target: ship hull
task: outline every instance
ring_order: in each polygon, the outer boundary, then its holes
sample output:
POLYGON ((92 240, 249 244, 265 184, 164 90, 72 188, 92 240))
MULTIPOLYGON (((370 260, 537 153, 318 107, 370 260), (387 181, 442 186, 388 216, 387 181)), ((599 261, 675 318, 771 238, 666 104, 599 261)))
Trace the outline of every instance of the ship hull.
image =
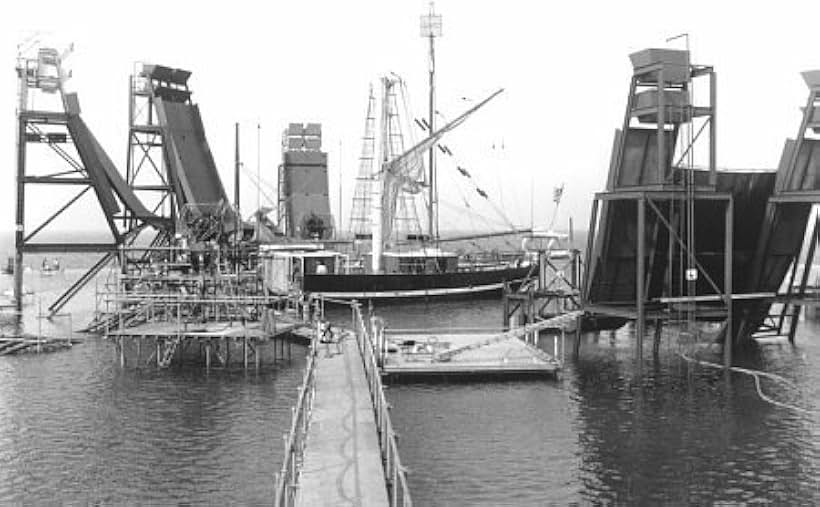
POLYGON ((530 267, 507 268, 470 271, 463 271, 429 274, 343 274, 305 275, 303 282, 303 291, 331 299, 357 299, 396 300, 436 298, 467 299, 476 297, 501 294, 505 283, 515 286, 519 285, 530 273, 530 267))

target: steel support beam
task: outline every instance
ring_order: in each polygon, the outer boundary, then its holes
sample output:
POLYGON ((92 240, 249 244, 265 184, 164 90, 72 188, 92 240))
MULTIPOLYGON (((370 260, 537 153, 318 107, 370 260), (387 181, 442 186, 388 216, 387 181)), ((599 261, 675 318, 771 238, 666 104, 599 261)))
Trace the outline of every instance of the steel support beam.
POLYGON ((23 287, 23 270, 24 226, 25 204, 25 188, 26 144, 25 132, 26 130, 26 121, 22 111, 18 118, 17 163, 16 192, 15 244, 14 290, 15 305, 15 309, 19 316, 22 314, 23 287))
POLYGON ((596 196, 593 200, 588 231, 585 267, 583 271, 582 300, 585 305, 589 296, 589 285, 594 267, 597 263, 594 258, 594 254, 593 249, 595 236, 597 231, 597 223, 599 206, 600 202, 596 196))
POLYGON ((658 103, 657 122, 657 176, 656 183, 663 183, 666 169, 665 122, 665 109, 664 76, 664 69, 662 65, 657 72, 658 79, 657 88, 657 99, 658 103))
MULTIPOLYGON (((817 230, 820 225, 820 219, 815 217, 812 236, 804 263, 803 272, 801 278, 801 282, 798 291, 800 297, 804 296, 815 253, 816 247, 819 239, 818 235, 820 231, 817 230)), ((788 338, 791 343, 794 343, 794 339, 799 318, 803 306, 796 305, 790 323, 790 328, 788 338)), ((795 259, 795 263, 799 262, 799 255, 795 259)))
POLYGON ((643 341, 645 328, 645 315, 644 310, 645 296, 644 292, 645 288, 645 211, 646 199, 639 199, 637 202, 637 243, 636 248, 637 252, 636 265, 636 307, 637 317, 635 329, 636 335, 636 359, 640 362, 642 358, 643 341))
POLYGON ((732 348, 733 332, 732 328, 733 310, 733 289, 732 285, 733 279, 733 221, 734 209, 733 200, 729 200, 726 205, 725 214, 725 225, 724 234, 725 238, 724 259, 724 290, 725 302, 727 310, 723 355, 725 369, 731 367, 732 361, 732 348))
POLYGON ((21 247, 21 252, 30 253, 66 253, 70 252, 83 253, 94 253, 116 251, 118 247, 118 243, 26 243, 21 247))
POLYGON ((711 113, 709 120, 709 132, 710 136, 709 157, 709 184, 714 187, 717 182, 717 155, 716 151, 717 147, 717 117, 716 113, 717 105, 717 81, 716 72, 712 69, 709 74, 710 84, 710 91, 709 106, 711 113))

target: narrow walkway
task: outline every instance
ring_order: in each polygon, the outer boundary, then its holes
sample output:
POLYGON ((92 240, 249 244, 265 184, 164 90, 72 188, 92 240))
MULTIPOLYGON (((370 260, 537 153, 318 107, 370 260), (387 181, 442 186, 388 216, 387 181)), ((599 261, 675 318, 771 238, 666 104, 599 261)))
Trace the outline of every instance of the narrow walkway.
POLYGON ((363 366, 355 341, 351 336, 340 345, 340 353, 335 344, 319 346, 315 395, 305 451, 296 504, 303 506, 338 506, 342 505, 365 506, 387 506, 388 502, 386 487, 374 415, 363 366))

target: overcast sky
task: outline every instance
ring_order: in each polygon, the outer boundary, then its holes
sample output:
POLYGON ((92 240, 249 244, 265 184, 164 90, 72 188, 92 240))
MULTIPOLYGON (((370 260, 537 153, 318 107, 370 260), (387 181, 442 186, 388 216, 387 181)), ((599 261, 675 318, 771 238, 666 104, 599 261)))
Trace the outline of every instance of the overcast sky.
MULTIPOLYGON (((622 122, 631 67, 628 54, 646 47, 664 47, 666 37, 688 31, 694 63, 715 65, 719 81, 718 165, 725 168, 763 168, 776 166, 785 137, 794 137, 807 90, 798 72, 820 67, 815 31, 820 18, 820 2, 554 2, 439 0, 435 7, 443 17, 443 36, 437 43, 439 111, 451 118, 470 105, 460 97, 477 99, 502 86, 507 92, 445 139, 458 159, 442 163, 442 229, 476 225, 462 217, 446 217, 450 206, 477 198, 468 185, 458 188, 454 162, 469 168, 479 186, 519 225, 530 223, 530 185, 534 184, 536 226, 552 213, 552 187, 566 182, 561 222, 571 215, 584 228, 588 219, 592 192, 603 189, 614 129, 622 122)), ((340 173, 345 201, 351 196, 363 128, 368 84, 390 71, 401 75, 408 83, 416 116, 426 114, 426 41, 419 36, 419 16, 428 10, 428 2, 419 0, 251 2, 236 0, 229 2, 14 2, 4 4, 0 30, 0 116, 0 158, 5 161, 0 189, 0 231, 13 229, 14 202, 16 77, 14 72, 16 44, 33 29, 57 32, 57 39, 74 42, 72 86, 79 94, 85 120, 120 168, 124 171, 127 136, 127 78, 137 60, 191 69, 190 85, 201 108, 207 136, 227 190, 232 195, 233 125, 237 120, 243 127, 243 161, 256 171, 256 122, 262 126, 261 167, 264 180, 274 185, 282 131, 289 122, 322 122, 331 165, 332 209, 336 212, 340 173)), ((42 192, 30 194, 32 216, 58 204, 57 199, 42 192)), ((243 178, 243 209, 256 205, 256 192, 249 179, 243 178)), ((343 202, 345 222, 351 209, 343 202)))

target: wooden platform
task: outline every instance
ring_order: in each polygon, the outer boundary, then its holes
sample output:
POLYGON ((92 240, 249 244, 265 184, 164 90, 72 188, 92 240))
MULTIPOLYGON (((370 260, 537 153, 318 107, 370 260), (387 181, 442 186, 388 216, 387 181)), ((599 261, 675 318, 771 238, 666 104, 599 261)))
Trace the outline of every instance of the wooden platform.
POLYGON ((0 355, 11 355, 21 353, 33 352, 37 353, 42 352, 49 352, 69 348, 80 341, 68 338, 28 337, 6 337, 4 336, 0 338, 0 355))
POLYGON ((299 483, 296 505, 305 506, 331 506, 346 505, 369 506, 388 506, 388 499, 374 414, 362 361, 353 338, 349 338, 341 343, 338 351, 335 344, 319 349, 316 376, 315 396, 299 483))
POLYGON ((291 345, 295 343, 310 344, 310 335, 299 331, 311 324, 301 320, 277 318, 275 322, 255 321, 202 321, 155 320, 125 327, 106 330, 106 338, 114 343, 121 366, 147 367, 153 365, 159 368, 169 367, 173 363, 190 363, 191 359, 200 360, 207 369, 212 366, 226 368, 241 365, 245 368, 252 366, 257 369, 261 366, 263 351, 272 345, 273 361, 284 358, 291 359, 291 345))
POLYGON ((560 368, 560 362, 555 358, 515 337, 488 332, 426 334, 422 333, 402 334, 389 334, 387 340, 387 351, 384 355, 382 374, 391 379, 414 377, 459 376, 554 376, 560 368))
POLYGON ((106 335, 111 338, 123 337, 134 338, 144 337, 159 338, 174 338, 178 337, 207 339, 216 338, 242 338, 265 339, 287 334, 303 337, 303 335, 293 332, 307 325, 301 321, 278 321, 275 327, 266 331, 260 322, 249 322, 243 325, 236 322, 189 322, 180 326, 176 321, 153 321, 121 329, 110 329, 106 335))

